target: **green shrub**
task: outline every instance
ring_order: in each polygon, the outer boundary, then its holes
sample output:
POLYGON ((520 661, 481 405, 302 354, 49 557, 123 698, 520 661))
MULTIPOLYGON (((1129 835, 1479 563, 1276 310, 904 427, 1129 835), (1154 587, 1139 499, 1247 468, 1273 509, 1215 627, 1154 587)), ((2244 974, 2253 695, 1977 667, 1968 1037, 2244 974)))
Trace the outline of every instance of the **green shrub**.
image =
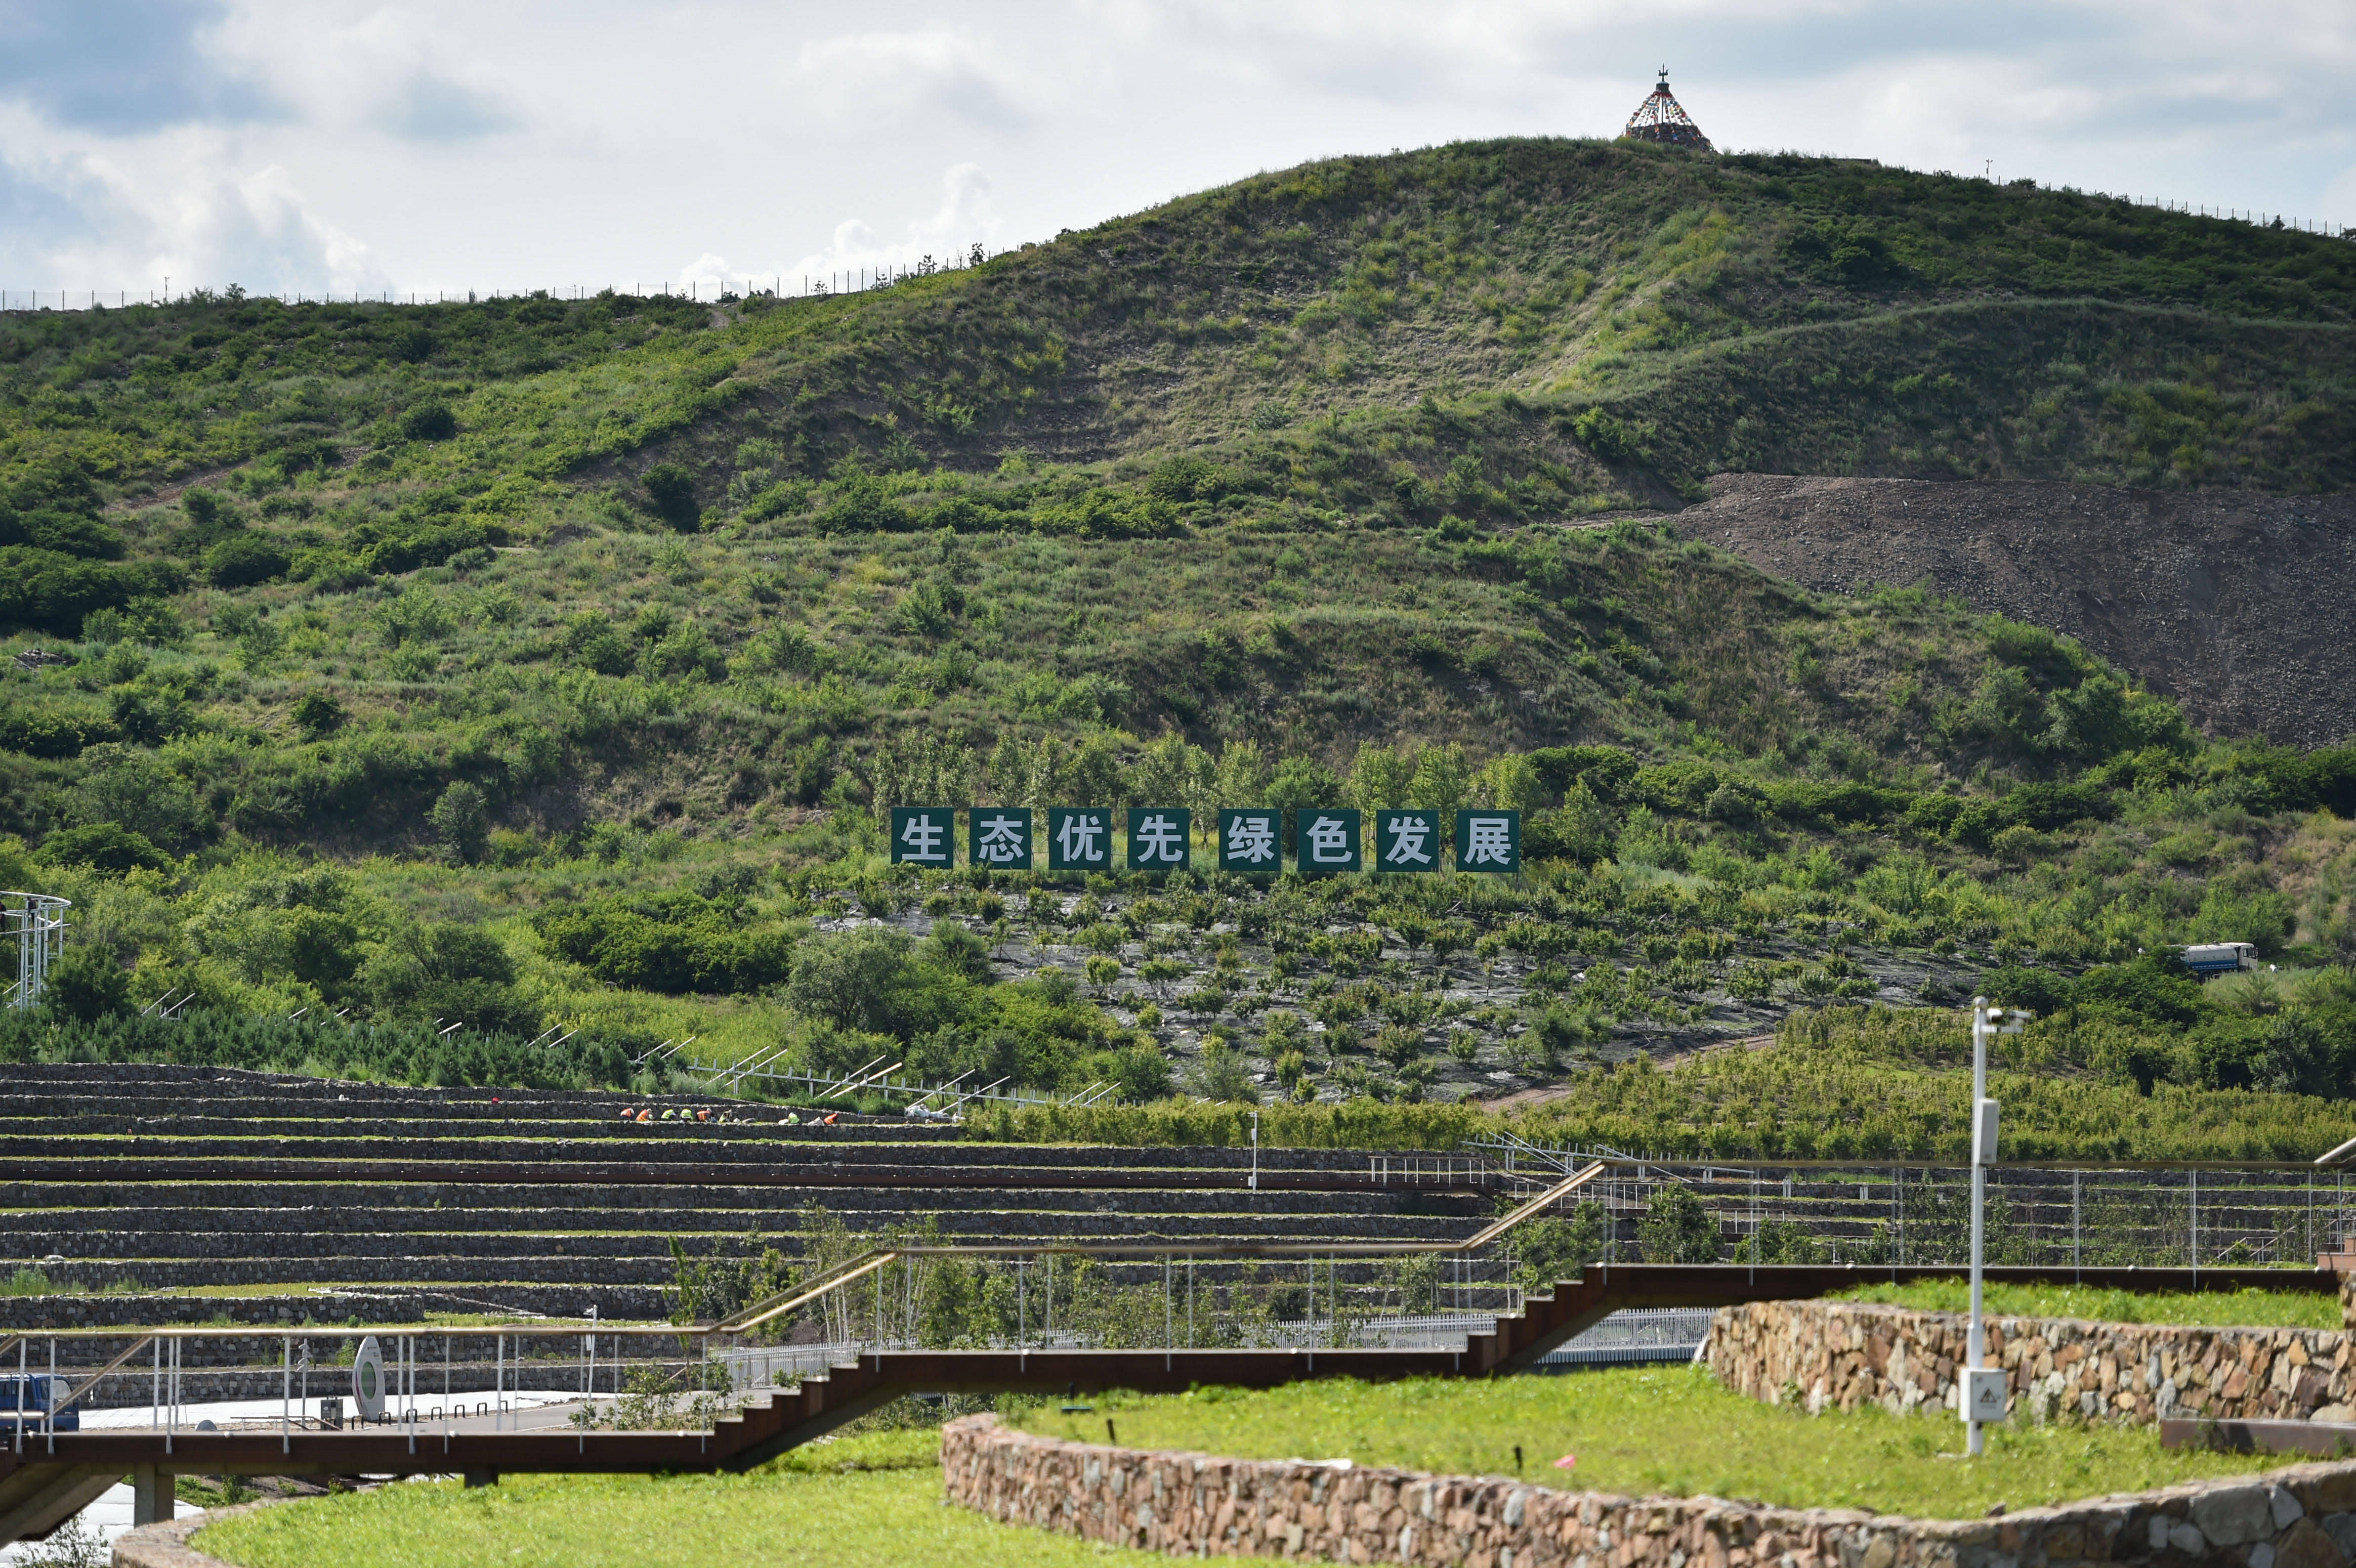
POLYGON ((137 869, 169 870, 176 862, 140 834, 113 822, 101 822, 59 830, 44 840, 39 850, 43 859, 55 865, 86 865, 99 870, 119 875, 137 869))
POLYGON ((134 601, 176 592, 184 585, 185 576, 166 562, 116 565, 28 546, 0 546, 0 629, 24 627, 67 636, 74 635, 94 611, 123 608, 134 601))
POLYGON ((292 564, 292 553, 275 539, 262 533, 241 532, 213 545, 206 553, 203 565, 206 580, 219 587, 239 587, 273 581, 286 574, 292 564))
POLYGON ((129 975, 111 952, 94 945, 70 945, 49 965, 41 1000, 42 1009, 54 1017, 87 1023, 123 1011, 129 1007, 129 975))
POLYGON ((457 433, 458 426, 454 413, 447 404, 434 400, 428 400, 412 405, 402 414, 399 427, 402 436, 410 441, 436 442, 451 439, 457 433))
POLYGON ((321 740, 333 733, 342 726, 347 717, 343 705, 330 693, 315 689, 305 693, 291 708, 290 717, 305 738, 315 741, 321 740))
POLYGON ((641 477, 641 483, 659 517, 680 532, 694 532, 701 527, 702 514, 694 494, 693 475, 682 465, 667 461, 651 466, 641 477))

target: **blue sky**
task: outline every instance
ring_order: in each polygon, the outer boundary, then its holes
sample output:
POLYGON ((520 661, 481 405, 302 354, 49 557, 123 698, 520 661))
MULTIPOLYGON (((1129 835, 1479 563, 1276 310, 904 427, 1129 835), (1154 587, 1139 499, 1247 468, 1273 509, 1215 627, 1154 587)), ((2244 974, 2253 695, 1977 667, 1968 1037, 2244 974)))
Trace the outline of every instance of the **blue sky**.
POLYGON ((997 5, 690 5, 181 0, 0 0, 0 288, 123 291, 237 283, 252 290, 441 291, 732 282, 871 267, 973 244, 1007 247, 1302 158, 1509 133, 1614 134, 1664 62, 1687 108, 1724 148, 1793 148, 2356 224, 2356 3, 2233 4, 1656 0, 1609 5, 1566 0, 1026 0, 997 5))

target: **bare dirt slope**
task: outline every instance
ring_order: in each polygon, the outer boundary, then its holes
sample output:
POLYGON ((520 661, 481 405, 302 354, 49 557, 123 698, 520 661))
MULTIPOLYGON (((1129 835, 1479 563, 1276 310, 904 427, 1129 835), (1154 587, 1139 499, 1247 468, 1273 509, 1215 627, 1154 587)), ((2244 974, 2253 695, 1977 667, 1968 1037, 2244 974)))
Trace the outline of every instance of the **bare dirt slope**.
POLYGON ((1822 591, 1852 592, 1870 584, 1926 584, 1976 606, 2067 633, 2182 704, 2194 721, 2216 735, 2254 735, 2311 747, 2356 735, 2356 495, 2286 497, 2236 491, 2158 492, 2059 483, 1936 482, 1721 474, 1711 480, 1713 497, 1677 515, 1681 533, 1730 549, 1762 568, 1822 591))

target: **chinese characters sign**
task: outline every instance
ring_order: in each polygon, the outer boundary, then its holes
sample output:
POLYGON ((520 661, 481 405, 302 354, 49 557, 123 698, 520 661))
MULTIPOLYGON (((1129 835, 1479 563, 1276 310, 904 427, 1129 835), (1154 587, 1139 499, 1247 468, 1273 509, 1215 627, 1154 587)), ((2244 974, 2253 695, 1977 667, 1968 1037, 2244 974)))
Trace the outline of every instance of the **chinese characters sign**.
POLYGON ((1110 810, 1097 808, 1049 807, 1048 867, 1050 870, 1103 871, 1111 869, 1113 835, 1110 810))
MULTIPOLYGON (((1365 832, 1367 814, 1355 808, 1301 807, 1292 809, 1294 869, 1304 875, 1372 871, 1411 873, 1440 871, 1451 843, 1439 811, 1403 809, 1375 810, 1371 836, 1365 832)), ((1138 871, 1190 869, 1192 815, 1185 807, 1130 807, 1116 829, 1116 813, 1109 808, 1057 806, 1044 811, 1044 869, 1051 871, 1107 871, 1118 864, 1138 871)), ((1268 808, 1223 808, 1217 813, 1215 863, 1224 871, 1275 875, 1285 869, 1285 810, 1268 808)), ((1040 866, 1033 810, 1012 806, 967 807, 966 860, 973 868, 1031 871, 1040 866)), ((1464 872, 1513 873, 1521 869, 1521 814, 1513 810, 1468 809, 1455 814, 1452 846, 1455 869, 1464 872)), ((957 806, 894 806, 888 816, 892 863, 948 869, 956 865, 957 806)))
POLYGON ((890 821, 892 862, 948 868, 954 862, 954 808, 944 807, 893 807, 890 821))
POLYGON ((1281 814, 1280 810, 1261 808, 1223 809, 1218 814, 1218 869, 1233 872, 1275 872, 1281 869, 1281 814))
POLYGON ((1024 807, 975 807, 969 811, 969 864, 998 869, 1026 870, 1033 869, 1032 812, 1024 807))
POLYGON ((1520 870, 1520 814, 1516 810, 1464 811, 1458 813, 1455 848, 1457 866, 1462 871, 1514 872, 1520 870))
POLYGON ((1189 845, 1190 812, 1184 809, 1130 808, 1128 813, 1128 864, 1130 869, 1178 869, 1189 867, 1189 845))

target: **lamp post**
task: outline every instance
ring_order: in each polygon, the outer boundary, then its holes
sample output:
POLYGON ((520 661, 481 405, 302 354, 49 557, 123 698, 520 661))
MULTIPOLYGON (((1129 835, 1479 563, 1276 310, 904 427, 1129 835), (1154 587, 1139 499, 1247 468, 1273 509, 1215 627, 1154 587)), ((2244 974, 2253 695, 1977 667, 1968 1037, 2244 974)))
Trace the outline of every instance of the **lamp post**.
POLYGON ((1965 1362, 1959 1391, 1960 1414, 1966 1425, 1966 1453, 1974 1457, 1984 1454, 1983 1424, 2006 1419, 2006 1379, 2001 1368, 1984 1368, 1983 1279, 1987 1169, 1996 1159, 1998 1125, 1997 1104, 1987 1096, 1987 1061, 1988 1042, 1998 1034, 2019 1034, 2028 1012, 1989 1006, 1985 997, 1974 997, 1973 1040, 1972 1191, 1970 1261, 1970 1314, 1965 1362))

